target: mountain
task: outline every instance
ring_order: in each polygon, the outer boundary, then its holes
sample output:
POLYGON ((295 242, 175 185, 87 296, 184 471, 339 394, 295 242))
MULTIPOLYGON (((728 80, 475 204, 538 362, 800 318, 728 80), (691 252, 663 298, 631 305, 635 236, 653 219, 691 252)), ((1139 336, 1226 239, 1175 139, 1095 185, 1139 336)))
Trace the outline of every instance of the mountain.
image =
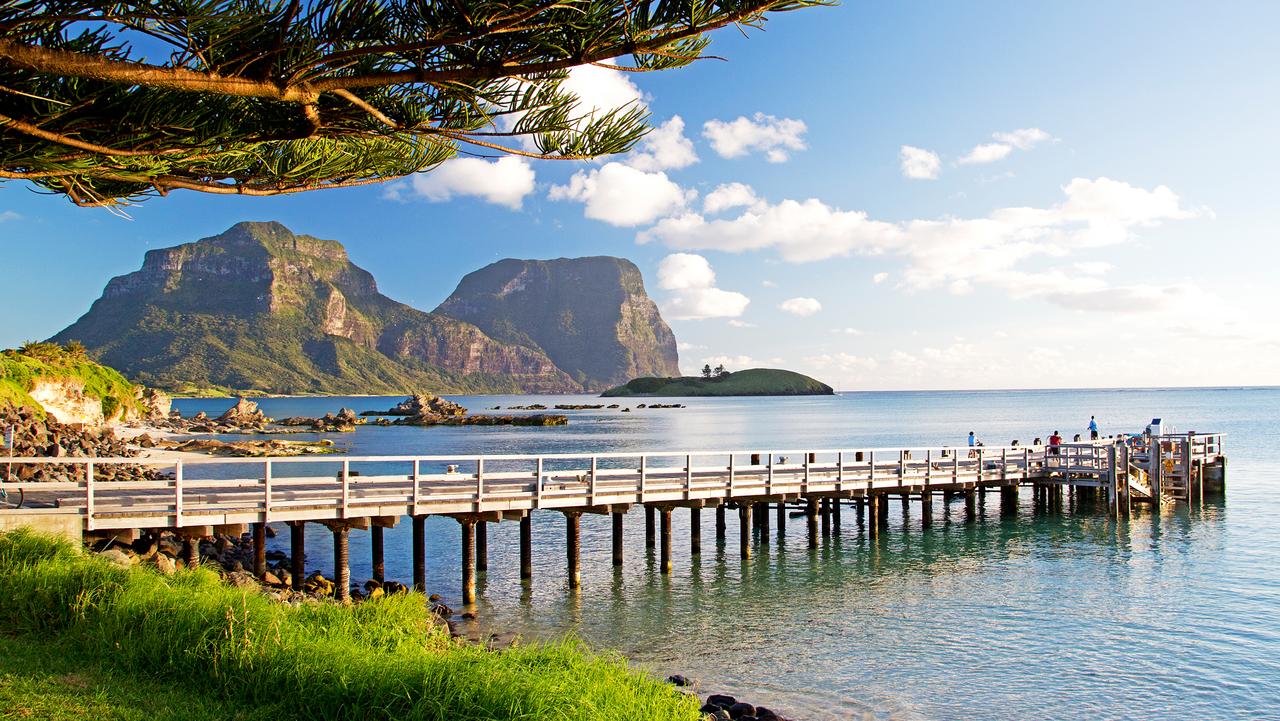
POLYGON ((748 369, 713 378, 689 377, 651 377, 637 378, 625 384, 605 391, 603 397, 625 397, 644 396, 667 397, 690 396, 776 396, 799 395, 834 395, 831 387, 812 378, 796 372, 779 369, 748 369))
POLYGON ((588 390, 603 390, 638 376, 679 375, 676 341, 653 301, 647 296, 639 269, 628 260, 612 257, 588 257, 572 259, 538 260, 505 259, 466 275, 453 293, 434 312, 471 323, 498 340, 542 353, 588 390))
POLYGON ((243 222, 216 236, 170 248, 148 251, 141 270, 112 279, 87 313, 52 339, 58 342, 80 341, 94 358, 149 386, 179 391, 228 390, 281 393, 522 392, 580 392, 583 387, 537 347, 498 341, 474 325, 448 316, 420 311, 381 295, 371 274, 351 263, 341 243, 295 234, 277 222, 243 222))

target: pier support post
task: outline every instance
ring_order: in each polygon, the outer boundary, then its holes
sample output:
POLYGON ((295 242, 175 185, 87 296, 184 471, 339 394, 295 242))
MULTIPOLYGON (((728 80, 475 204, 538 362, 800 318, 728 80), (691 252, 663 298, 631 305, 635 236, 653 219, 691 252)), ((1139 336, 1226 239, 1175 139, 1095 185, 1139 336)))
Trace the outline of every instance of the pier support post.
POLYGON ((822 498, 820 501, 820 510, 822 530, 822 536, 824 541, 830 537, 831 533, 831 498, 822 498))
POLYGON ((716 537, 718 541, 724 540, 726 532, 726 507, 724 503, 716 507, 715 522, 716 537))
POLYGON ((842 498, 834 497, 831 500, 831 516, 833 528, 837 534, 839 533, 841 521, 841 510, 842 498))
POLYGON ((932 491, 926 489, 921 494, 921 526, 923 530, 932 527, 933 513, 932 491))
POLYGON ((901 501, 904 518, 909 514, 910 502, 910 494, 905 492, 901 494, 901 501))
POLYGON ((476 527, 476 570, 479 572, 487 572, 488 558, 487 527, 488 523, 482 520, 477 522, 476 527))
POLYGON ((867 507, 868 515, 867 526, 868 538, 877 538, 880 531, 882 512, 881 496, 877 495, 871 495, 867 497, 867 507))
POLYGON ((623 564, 623 546, 624 514, 620 512, 612 512, 612 565, 620 568, 623 564))
POLYGON ((342 603, 350 601, 349 535, 349 531, 344 525, 332 529, 334 544, 334 598, 342 603))
POLYGON ((371 571, 373 580, 381 584, 385 579, 384 546, 384 540, 383 527, 374 523, 370 528, 371 558, 371 571))
POLYGON ((811 550, 818 548, 818 499, 810 497, 805 499, 806 506, 805 511, 807 528, 808 546, 811 550))
POLYGON ((781 501, 777 503, 776 514, 776 523, 779 536, 782 536, 785 532, 785 528, 787 516, 787 506, 785 501, 781 501))
POLYGON ((1002 515, 1011 515, 1016 514, 1018 502, 1018 487, 1015 485, 1002 486, 1000 493, 1001 501, 1001 511, 1002 515))
POLYGON ((302 591, 305 577, 305 546, 304 523, 300 520, 289 523, 290 532, 291 574, 291 588, 295 591, 302 591))
POLYGON ((664 506, 659 509, 660 521, 660 574, 669 575, 672 570, 671 548, 672 538, 671 520, 672 508, 664 506))
POLYGON ((201 540, 197 537, 188 537, 184 539, 183 556, 187 569, 192 569, 198 567, 200 562, 199 544, 201 540))
POLYGON ((421 593, 426 593, 425 536, 425 522, 426 516, 422 515, 412 516, 412 548, 413 582, 415 590, 421 593))
POLYGON ((580 513, 566 512, 566 547, 568 571, 568 581, 570 589, 579 589, 581 580, 580 575, 580 513))
POLYGON ((752 504, 748 503, 741 503, 738 508, 740 525, 740 557, 744 560, 750 559, 751 553, 751 514, 752 504))
POLYGON ((854 501, 856 517, 859 525, 863 525, 865 523, 864 508, 867 502, 862 497, 854 501))
POLYGON ((654 548, 655 542, 655 524, 654 507, 645 504, 645 528, 646 548, 650 549, 654 548))
POLYGON ((463 605, 473 604, 475 600, 476 585, 475 570, 475 528, 476 522, 472 520, 460 520, 461 532, 461 547, 462 595, 463 605))
POLYGON ((889 498, 887 493, 881 493, 876 496, 878 508, 877 524, 882 530, 887 529, 889 521, 888 517, 889 513, 889 498))
POLYGON ((767 539, 770 528, 769 504, 766 502, 762 502, 756 505, 756 516, 759 527, 762 533, 762 539, 767 539))
POLYGON ((531 510, 520 519, 519 531, 520 555, 520 579, 526 581, 532 579, 532 539, 531 510))
POLYGON ((702 508, 695 506, 690 508, 690 547, 691 555, 696 556, 700 555, 701 541, 701 514, 702 508))
POLYGON ((977 515, 977 494, 975 489, 967 489, 965 492, 965 498, 966 520, 974 520, 977 515))
POLYGON ((266 571, 265 540, 266 542, 266 522, 254 523, 252 527, 253 547, 254 552, 253 565, 253 572, 254 576, 260 579, 265 575, 266 571))

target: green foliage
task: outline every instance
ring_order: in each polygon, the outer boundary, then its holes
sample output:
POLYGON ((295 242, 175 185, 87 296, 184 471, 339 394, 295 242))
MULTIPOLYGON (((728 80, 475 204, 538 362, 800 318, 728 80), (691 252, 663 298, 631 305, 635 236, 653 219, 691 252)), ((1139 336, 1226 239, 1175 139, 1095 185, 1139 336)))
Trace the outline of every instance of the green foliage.
POLYGON ((698 700, 628 669, 621 658, 593 653, 574 641, 543 645, 517 645, 499 653, 455 642, 432 619, 422 594, 401 594, 349 607, 328 603, 310 603, 295 607, 274 602, 256 592, 227 587, 212 570, 181 571, 169 579, 145 568, 124 569, 80 552, 69 544, 21 530, 0 535, 0 624, 24 641, 61 644, 74 658, 110 671, 140 675, 145 682, 207 691, 239 704, 249 713, 264 705, 274 705, 274 719, 418 719, 471 721, 513 719, 697 721, 698 700))
POLYGON ((834 392, 832 388, 810 377, 790 371, 778 369, 752 369, 716 376, 668 378, 639 378, 605 392, 602 397, 653 396, 666 397, 689 396, 757 396, 780 395, 829 395, 834 392))
POLYGON ((637 73, 678 68, 698 60, 709 41, 704 33, 729 25, 760 28, 767 13, 825 4, 828 0, 660 0, 635 4, 622 0, 456 0, 448 2, 317 0, 285 3, 280 0, 208 0, 178 3, 8 0, 0 4, 0 176, 25 180, 82 205, 107 205, 180 189, 226 194, 268 195, 375 182, 433 168, 460 152, 496 152, 573 160, 627 151, 648 131, 647 111, 635 104, 604 112, 586 108, 564 85, 570 67, 621 62, 637 73), (519 139, 532 139, 536 152, 523 151, 519 139))
POLYGON ((43 412, 42 407, 28 395, 38 381, 67 381, 82 384, 84 395, 101 400, 104 416, 109 417, 122 408, 141 413, 141 405, 135 394, 135 385, 117 371, 89 360, 82 345, 72 342, 65 347, 53 342, 28 342, 18 349, 0 351, 0 400, 20 406, 27 406, 43 412))

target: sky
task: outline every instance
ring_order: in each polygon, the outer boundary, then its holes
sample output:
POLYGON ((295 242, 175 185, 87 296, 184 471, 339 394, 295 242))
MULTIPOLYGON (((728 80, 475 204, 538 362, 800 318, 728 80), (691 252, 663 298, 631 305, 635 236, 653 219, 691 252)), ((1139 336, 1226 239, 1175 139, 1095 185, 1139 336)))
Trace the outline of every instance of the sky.
POLYGON ((446 298, 463 275, 497 259, 616 255, 634 260, 679 342, 682 367, 785 367, 813 375, 841 390, 1280 385, 1280 291, 1275 217, 1280 186, 1280 51, 1271 31, 1280 24, 1280 5, 1260 2, 846 3, 774 16, 764 32, 718 32, 708 52, 725 58, 657 74, 578 71, 570 81, 588 107, 643 102, 656 129, 630 154, 591 161, 452 160, 436 171, 376 186, 250 200, 179 192, 129 208, 129 218, 77 207, 13 181, 0 184, 1 348, 52 335, 85 312, 111 277, 138 269, 145 251, 217 234, 240 220, 278 220, 298 232, 341 241, 387 295, 428 311, 446 298))

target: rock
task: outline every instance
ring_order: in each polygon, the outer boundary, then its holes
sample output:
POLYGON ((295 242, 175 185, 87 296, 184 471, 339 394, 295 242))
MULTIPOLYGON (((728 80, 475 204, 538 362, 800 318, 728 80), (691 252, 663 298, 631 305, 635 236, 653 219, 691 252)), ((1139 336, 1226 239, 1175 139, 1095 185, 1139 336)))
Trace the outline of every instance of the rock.
POLYGON ((250 573, 243 571, 234 571, 227 574, 225 578, 228 584, 237 588, 245 588, 258 587, 257 579, 250 573))
POLYGON ((380 586, 368 589, 366 596, 367 599, 371 600, 383 597, 385 594, 384 590, 380 586))
POLYGON ((713 705, 727 709, 737 703, 737 699, 732 696, 720 694, 713 694, 707 697, 707 703, 713 705))
POLYGON ((667 677, 667 682, 678 687, 687 687, 692 685, 692 681, 683 675, 675 674, 667 677))
POLYGON ((758 707, 756 709, 755 716, 758 721, 781 721, 775 712, 765 707, 758 707))
POLYGON ((134 564, 135 560, 133 556, 118 548, 108 548, 108 549, 98 552, 98 556, 114 564, 124 567, 130 567, 134 564))
POLYGON ((707 718, 716 721, 732 721, 729 713, 723 708, 710 704, 705 704, 700 708, 700 712, 704 714, 707 718))
POLYGON ((454 612, 447 605, 440 603, 435 603, 431 608, 432 613, 441 618, 448 618, 452 616, 454 612))
POLYGON ((460 616, 464 620, 476 620, 476 614, 472 612, 465 612, 460 616))
POLYGON ((408 592, 408 587, 401 583, 394 581, 385 581, 382 585, 384 592, 388 594, 403 593, 408 592))
POLYGON ((224 424, 250 428, 260 427, 266 423, 267 419, 259 409, 256 403, 242 397, 237 399, 237 403, 218 417, 217 422, 224 424))
POLYGON ((736 702, 727 709, 730 716, 734 719, 740 719, 747 716, 754 717, 756 709, 752 704, 741 702, 736 702))
POLYGON ((262 583, 266 585, 275 586, 280 586, 285 584, 275 573, 268 571, 262 576, 262 583))
POLYGON ((158 572, 167 576, 173 575, 177 571, 177 566, 173 558, 162 553, 157 553, 152 558, 154 564, 158 572))

